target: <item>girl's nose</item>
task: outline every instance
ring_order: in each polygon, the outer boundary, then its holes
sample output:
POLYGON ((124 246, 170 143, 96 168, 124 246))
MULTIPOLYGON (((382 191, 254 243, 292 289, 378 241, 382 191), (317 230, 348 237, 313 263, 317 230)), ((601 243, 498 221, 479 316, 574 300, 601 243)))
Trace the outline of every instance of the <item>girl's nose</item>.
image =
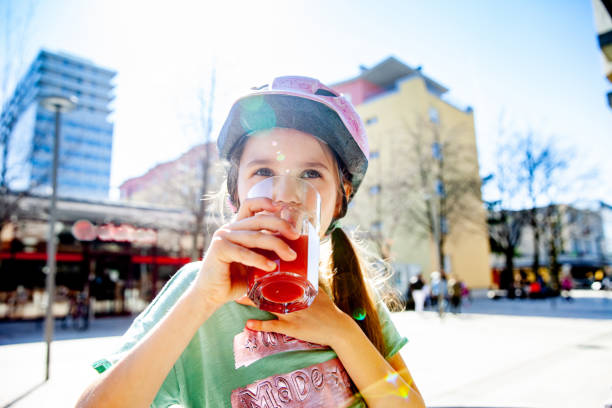
POLYGON ((286 203, 299 204, 301 203, 300 193, 301 189, 300 179, 298 179, 292 176, 282 176, 276 181, 274 201, 286 203))

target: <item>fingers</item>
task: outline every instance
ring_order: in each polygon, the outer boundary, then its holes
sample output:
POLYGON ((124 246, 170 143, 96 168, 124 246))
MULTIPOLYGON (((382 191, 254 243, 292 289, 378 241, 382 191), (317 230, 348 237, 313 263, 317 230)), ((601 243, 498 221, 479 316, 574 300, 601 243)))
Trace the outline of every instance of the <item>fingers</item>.
POLYGON ((243 246, 234 243, 222 236, 215 236, 212 244, 219 247, 218 258, 220 261, 228 264, 235 262, 267 271, 272 271, 277 268, 277 264, 264 256, 257 253, 243 246))
POLYGON ((292 261, 296 259, 297 255, 293 249, 277 235, 292 240, 299 238, 300 234, 286 221, 276 216, 261 212, 277 212, 279 207, 268 198, 256 198, 245 200, 237 217, 238 221, 226 225, 215 232, 211 245, 212 251, 207 252, 225 264, 235 262, 254 267, 267 271, 274 271, 278 265, 263 255, 252 250, 256 248, 275 252, 283 261, 292 261))
POLYGON ((232 293, 234 299, 244 296, 247 291, 247 284, 246 267, 239 263, 231 263, 230 266, 230 273, 232 285, 232 293))
POLYGON ((251 330, 258 331, 268 332, 272 332, 284 334, 283 326, 285 322, 275 319, 277 320, 268 320, 264 321, 258 320, 247 320, 246 327, 251 330))
POLYGON ((249 295, 245 295, 240 298, 235 300, 236 302, 243 305, 256 307, 256 306, 253 302, 248 296, 249 295))
POLYGON ((250 217, 262 211, 277 212, 280 206, 274 204, 274 202, 269 198, 264 197, 255 198, 247 199, 241 204, 238 212, 235 219, 239 220, 250 217))
POLYGON ((299 232, 294 229, 290 223, 274 215, 262 214, 257 214, 257 215, 229 224, 226 228, 230 230, 248 230, 257 231, 266 230, 274 233, 278 233, 292 240, 296 239, 300 236, 299 232))
POLYGON ((297 255, 295 251, 283 240, 276 236, 256 231, 232 231, 224 234, 224 237, 231 242, 247 248, 257 248, 275 252, 283 261, 292 261, 296 259, 297 255))

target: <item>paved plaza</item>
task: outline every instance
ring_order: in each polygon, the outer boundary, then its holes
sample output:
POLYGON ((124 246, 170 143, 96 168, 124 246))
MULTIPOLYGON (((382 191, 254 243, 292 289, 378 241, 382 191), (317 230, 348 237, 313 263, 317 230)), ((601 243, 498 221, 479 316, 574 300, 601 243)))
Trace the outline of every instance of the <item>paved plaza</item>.
MULTIPOLYGON (((479 299, 463 308, 464 314, 447 314, 441 320, 435 312, 405 312, 394 314, 394 320, 400 330, 411 341, 402 349, 402 354, 423 394, 429 407, 541 407, 602 408, 612 395, 612 299, 582 297, 573 303, 542 301, 519 301, 479 299)), ((58 329, 52 352, 51 380, 44 384, 44 346, 41 328, 32 323, 0 323, 0 407, 70 407, 89 379, 88 363, 111 349, 130 322, 129 318, 96 319, 86 332, 58 329)))

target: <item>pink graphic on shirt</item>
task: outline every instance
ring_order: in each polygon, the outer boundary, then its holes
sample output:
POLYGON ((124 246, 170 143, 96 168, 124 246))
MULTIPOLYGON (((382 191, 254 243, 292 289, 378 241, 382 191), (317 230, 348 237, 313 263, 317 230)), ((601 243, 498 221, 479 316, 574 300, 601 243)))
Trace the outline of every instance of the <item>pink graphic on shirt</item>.
POLYGON ((289 408, 302 407, 306 408, 323 407, 346 407, 354 403, 354 397, 349 376, 337 358, 283 375, 276 375, 265 378, 247 386, 235 389, 231 395, 231 408, 289 408))
POLYGON ((306 342, 292 337, 277 333, 271 332, 263 332, 253 331, 245 328, 243 331, 235 336, 233 342, 233 347, 235 363, 235 368, 245 367, 260 359, 270 355, 282 352, 291 351, 323 349, 328 349, 327 346, 306 342))

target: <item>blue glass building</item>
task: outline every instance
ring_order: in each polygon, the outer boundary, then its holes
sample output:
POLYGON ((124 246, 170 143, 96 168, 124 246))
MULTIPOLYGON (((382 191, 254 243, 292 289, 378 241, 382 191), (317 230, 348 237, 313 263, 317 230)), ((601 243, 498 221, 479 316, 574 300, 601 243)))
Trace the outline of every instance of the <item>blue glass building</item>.
POLYGON ((25 75, 18 84, 13 95, 4 105, 0 119, 3 131, 8 140, 6 152, 0 160, 6 164, 4 183, 13 190, 25 190, 40 194, 49 194, 50 185, 54 129, 54 114, 44 109, 38 102, 45 95, 77 96, 78 100, 77 109, 62 116, 61 129, 60 156, 58 174, 58 196, 91 199, 106 199, 109 193, 113 127, 107 116, 112 112, 109 106, 114 97, 112 80, 117 72, 96 65, 89 61, 71 55, 41 50, 25 75))

